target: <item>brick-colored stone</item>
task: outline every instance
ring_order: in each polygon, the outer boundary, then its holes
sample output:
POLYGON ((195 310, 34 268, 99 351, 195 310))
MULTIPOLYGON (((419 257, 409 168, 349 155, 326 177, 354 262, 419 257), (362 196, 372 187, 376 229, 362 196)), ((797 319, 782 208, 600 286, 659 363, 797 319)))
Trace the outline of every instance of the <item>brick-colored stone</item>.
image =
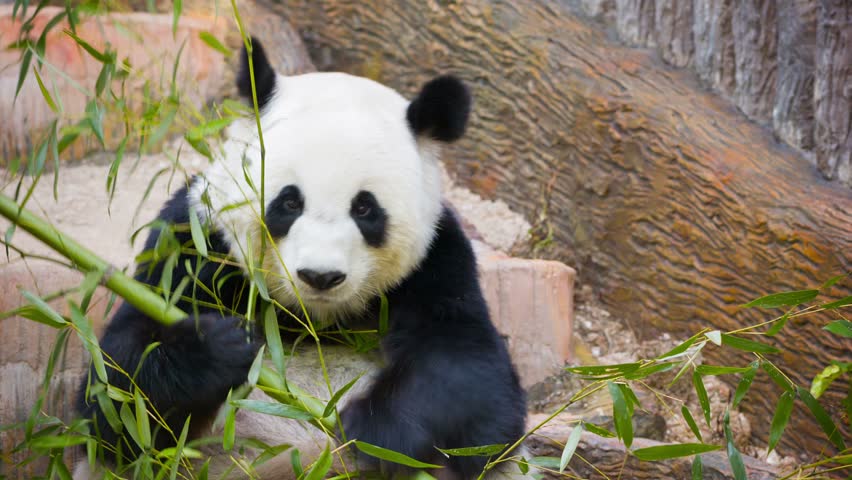
POLYGON ((498 253, 481 253, 479 262, 483 289, 494 323, 503 335, 507 336, 509 348, 524 387, 528 387, 545 379, 572 358, 571 342, 573 315, 573 290, 576 271, 561 262, 512 258, 498 253))

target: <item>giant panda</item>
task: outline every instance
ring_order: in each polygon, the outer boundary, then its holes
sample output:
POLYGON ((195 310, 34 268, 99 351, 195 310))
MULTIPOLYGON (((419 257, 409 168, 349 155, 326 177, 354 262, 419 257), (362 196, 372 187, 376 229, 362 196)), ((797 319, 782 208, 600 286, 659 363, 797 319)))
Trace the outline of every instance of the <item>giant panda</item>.
MULTIPOLYGON (((128 303, 121 304, 99 341, 104 354, 125 372, 134 372, 136 384, 177 435, 189 417, 193 439, 209 434, 214 418, 231 391, 243 385, 264 336, 255 324, 245 325, 250 275, 261 271, 269 296, 286 309, 277 315, 280 326, 297 327, 308 319, 316 329, 375 329, 382 296, 387 299, 388 327, 378 350, 363 352, 333 342, 321 343, 323 363, 313 340, 290 341, 293 328, 282 328, 284 345, 292 350, 286 360, 286 380, 325 400, 353 378, 361 377, 337 404, 344 436, 444 466, 431 472, 443 479, 476 479, 487 461, 483 456, 444 456, 438 449, 515 443, 525 430, 525 397, 503 339, 492 324, 479 284, 474 253, 453 212, 442 202, 438 161, 440 146, 463 136, 471 104, 467 88, 456 78, 442 75, 426 83, 412 101, 372 80, 340 73, 314 73, 286 77, 275 73, 258 41, 253 39, 251 55, 243 48, 237 82, 239 93, 251 102, 253 91, 247 60, 251 57, 265 149, 265 166, 261 172, 261 146, 254 117, 239 120, 230 126, 229 138, 207 171, 193 178, 166 203, 144 247, 148 253, 163 249, 163 229, 171 225, 182 250, 171 271, 171 286, 192 278, 176 305, 191 315, 173 326, 161 326, 128 303), (191 212, 211 229, 207 240, 208 256, 225 259, 200 263, 189 227, 191 212)), ((241 408, 236 419, 237 437, 252 437, 270 445, 291 444, 307 466, 326 446, 328 436, 306 422, 258 414, 241 408)), ((92 394, 98 378, 93 370, 82 382, 77 409, 108 446, 96 462, 80 461, 74 474, 77 479, 102 476, 104 465, 132 462, 137 448, 129 435, 113 431, 92 394)), ((252 451, 222 452, 211 448, 210 478, 246 476, 233 459, 252 451)), ((253 469, 252 478, 295 478, 291 455, 285 452, 253 469)), ((352 454, 356 466, 346 465, 346 456, 337 456, 335 470, 358 468, 390 477, 407 472, 364 455, 352 454)), ((140 264, 135 278, 153 286, 162 285, 165 262, 150 255, 140 264)), ((130 391, 129 375, 110 368, 109 384, 130 391)), ((174 437, 161 428, 154 431, 156 449, 174 446, 174 437)), ((518 468, 493 469, 492 474, 524 476, 518 468)), ((252 398, 265 397, 255 388, 252 398)))

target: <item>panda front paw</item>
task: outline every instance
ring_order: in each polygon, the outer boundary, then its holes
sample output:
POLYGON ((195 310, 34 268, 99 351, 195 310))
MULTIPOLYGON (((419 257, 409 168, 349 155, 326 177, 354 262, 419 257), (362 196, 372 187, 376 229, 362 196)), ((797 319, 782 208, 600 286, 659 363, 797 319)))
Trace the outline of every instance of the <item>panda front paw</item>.
POLYGON ((260 346, 260 341, 244 325, 237 317, 223 317, 217 314, 202 314, 196 317, 187 318, 163 331, 161 340, 164 345, 174 372, 181 372, 184 378, 174 379, 188 398, 174 398, 175 403, 203 404, 207 403, 216 404, 221 403, 229 390, 245 383, 249 369, 260 346))
MULTIPOLYGON (((404 454, 417 460, 428 462, 435 455, 434 442, 423 427, 413 418, 407 418, 393 412, 379 401, 373 401, 368 397, 351 402, 340 414, 347 440, 356 440, 404 454)), ((377 469, 386 474, 394 474, 403 471, 400 465, 383 462, 376 458, 357 452, 359 468, 377 469)))

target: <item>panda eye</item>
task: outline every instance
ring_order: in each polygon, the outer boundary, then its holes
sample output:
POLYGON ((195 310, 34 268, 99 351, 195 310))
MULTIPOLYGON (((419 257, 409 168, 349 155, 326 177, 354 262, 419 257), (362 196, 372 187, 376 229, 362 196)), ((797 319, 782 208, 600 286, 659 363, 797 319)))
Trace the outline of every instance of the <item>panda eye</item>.
POLYGON ((367 217, 372 211, 371 206, 364 204, 360 204, 355 206, 353 212, 355 216, 360 217, 367 217))
POLYGON ((286 199, 283 205, 287 210, 295 212, 302 210, 302 202, 297 199, 286 199))

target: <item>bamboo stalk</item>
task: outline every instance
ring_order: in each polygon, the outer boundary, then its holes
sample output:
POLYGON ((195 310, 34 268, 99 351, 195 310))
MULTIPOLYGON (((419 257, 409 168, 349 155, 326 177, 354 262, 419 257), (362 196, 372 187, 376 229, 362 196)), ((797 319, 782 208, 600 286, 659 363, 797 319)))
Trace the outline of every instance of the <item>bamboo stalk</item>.
POLYGON ((188 316, 177 307, 169 304, 146 285, 133 279, 114 267, 91 251, 61 232, 57 228, 18 205, 14 200, 0 192, 0 214, 38 239, 75 264, 83 272, 104 272, 102 282, 106 287, 120 296, 150 318, 166 325, 172 325, 188 316))

